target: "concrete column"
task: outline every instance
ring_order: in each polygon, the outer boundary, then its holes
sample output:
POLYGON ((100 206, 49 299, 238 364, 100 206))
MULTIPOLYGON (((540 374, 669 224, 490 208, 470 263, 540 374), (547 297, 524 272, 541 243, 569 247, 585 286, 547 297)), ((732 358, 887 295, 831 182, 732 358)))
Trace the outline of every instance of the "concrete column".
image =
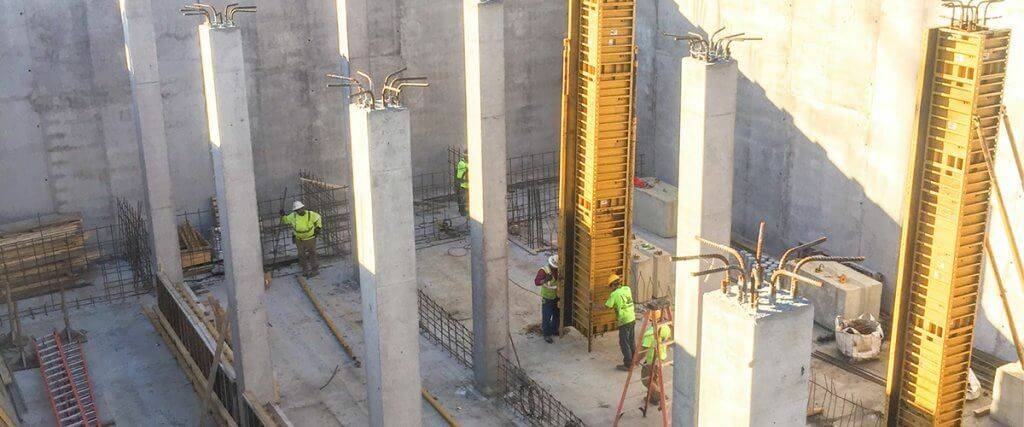
POLYGON ((242 389, 251 393, 262 402, 276 401, 273 370, 268 339, 267 318, 263 300, 264 292, 262 253, 258 218, 251 136, 241 33, 239 28, 212 28, 205 24, 198 27, 209 131, 222 236, 222 251, 229 302, 228 306, 233 348, 235 353, 235 370, 242 389))
MULTIPOLYGON (((698 235, 711 240, 728 244, 731 236, 732 189, 733 185, 733 152, 738 68, 734 61, 710 64, 688 57, 681 60, 680 116, 679 127, 680 136, 678 178, 679 187, 688 189, 678 193, 678 206, 676 256, 715 253, 693 238, 698 235)), ((705 293, 720 287, 722 274, 692 278, 691 273, 700 270, 704 262, 679 262, 676 267, 675 324, 675 341, 673 380, 673 426, 695 426, 698 419, 698 402, 702 306, 702 298, 705 293)))
POLYGON ((505 78, 503 6, 501 0, 482 3, 478 0, 464 0, 464 31, 467 95, 467 136, 469 171, 469 196, 474 344, 473 348, 474 374, 477 386, 485 395, 491 396, 501 393, 499 352, 504 350, 508 342, 507 179, 505 108, 505 78))
POLYGON ((357 219, 358 253, 365 355, 366 387, 371 426, 419 426, 421 422, 418 310, 412 183, 410 115, 406 109, 367 110, 353 105, 349 108, 355 213, 357 219))
POLYGON ((706 333, 702 334, 702 348, 709 356, 700 360, 700 371, 706 380, 699 383, 699 426, 790 426, 805 425, 813 334, 813 307, 803 297, 794 301, 787 295, 779 296, 774 304, 770 302, 767 288, 763 289, 757 310, 751 309, 748 303, 739 303, 736 285, 729 295, 716 291, 704 295, 703 323, 706 333))
POLYGON ((183 279, 173 200, 173 190, 169 167, 159 69, 151 0, 119 0, 132 95, 132 107, 148 208, 148 222, 156 267, 165 273, 170 280, 177 282, 183 279))

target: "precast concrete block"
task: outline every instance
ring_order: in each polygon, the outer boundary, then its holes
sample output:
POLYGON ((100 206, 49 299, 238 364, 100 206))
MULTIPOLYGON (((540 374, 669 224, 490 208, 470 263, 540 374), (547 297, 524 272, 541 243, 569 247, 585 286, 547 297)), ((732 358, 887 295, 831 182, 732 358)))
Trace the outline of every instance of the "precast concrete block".
POLYGON ((803 275, 820 280, 824 285, 819 287, 803 285, 799 287, 799 295, 808 299, 815 308, 815 323, 830 329, 834 328, 836 315, 848 319, 856 318, 862 315, 870 315, 878 320, 881 304, 882 286, 880 282, 845 265, 835 262, 814 262, 806 263, 801 269, 803 275))
POLYGON ((633 250, 630 257, 629 282, 633 298, 636 303, 644 303, 650 300, 651 296, 651 291, 654 286, 654 264, 652 258, 638 249, 637 240, 633 240, 633 250))
POLYGON ((633 208, 633 224, 663 237, 675 237, 677 225, 677 209, 678 191, 676 187, 656 178, 650 177, 642 179, 652 186, 634 189, 633 208))
POLYGON ((1024 373, 1020 360, 1019 362, 1002 365, 997 369, 993 386, 993 399, 990 416, 996 422, 1005 426, 1024 426, 1024 373))

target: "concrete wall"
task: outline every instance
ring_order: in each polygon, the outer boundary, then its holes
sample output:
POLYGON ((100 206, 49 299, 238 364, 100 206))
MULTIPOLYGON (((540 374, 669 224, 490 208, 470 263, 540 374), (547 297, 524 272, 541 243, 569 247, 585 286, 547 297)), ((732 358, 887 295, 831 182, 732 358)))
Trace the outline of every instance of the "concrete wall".
MULTIPOLYGON (((341 5, 367 26, 359 36, 372 38, 364 54, 375 74, 392 71, 395 63, 409 65, 409 74, 428 76, 433 86, 424 92, 410 91, 405 101, 411 107, 415 173, 447 170, 445 146, 465 144, 465 120, 461 0, 309 0, 289 1, 255 0, 259 13, 237 17, 244 36, 258 194, 262 197, 280 197, 284 185, 293 185, 299 170, 307 169, 336 182, 348 182, 347 127, 343 126, 340 93, 325 89, 325 73, 339 71, 337 8, 341 5)), ((112 221, 112 198, 120 195, 141 201, 141 177, 130 111, 130 94, 117 2, 78 0, 0 0, 0 125, 0 223, 30 217, 40 213, 82 211, 91 223, 104 224, 112 221)), ((506 5, 506 23, 509 155, 556 150, 559 138, 562 39, 565 25, 565 2, 545 0, 522 0, 506 5)), ((178 2, 153 1, 169 151, 178 209, 208 208, 213 185, 195 27, 200 18, 180 16, 178 2)))
MULTIPOLYGON (((684 55, 685 45, 659 35, 663 33, 713 32, 722 26, 766 39, 733 49, 741 72, 737 120, 733 227, 734 235, 753 240, 760 218, 768 221, 768 247, 776 254, 786 245, 828 235, 825 249, 836 254, 869 256, 865 265, 885 275, 884 310, 892 305, 906 167, 916 119, 918 72, 922 59, 924 29, 943 24, 939 2, 927 0, 640 0, 640 18, 657 26, 657 32, 641 31, 640 46, 639 152, 653 154, 657 176, 674 184, 679 133, 670 127, 678 113, 678 91, 665 89, 679 87, 679 58, 684 55)), ((1014 353, 1006 343, 1008 333, 994 285, 986 287, 978 331, 978 347, 1008 358, 1014 353)), ((1014 43, 1006 102, 1013 122, 1024 124, 1024 41, 1014 43)), ((1010 216, 1024 218, 1024 195, 1013 168, 1006 138, 999 148, 999 171, 1011 201, 1010 216)), ((1007 286, 1014 289, 1015 307, 1024 307, 1024 297, 1007 253, 1001 228, 994 228, 993 242, 1007 286)), ((992 15, 1005 16, 995 25, 1021 28, 1024 21, 1024 4, 994 6, 992 15)), ((1018 224, 1018 233, 1024 240, 1024 224, 1018 224)))

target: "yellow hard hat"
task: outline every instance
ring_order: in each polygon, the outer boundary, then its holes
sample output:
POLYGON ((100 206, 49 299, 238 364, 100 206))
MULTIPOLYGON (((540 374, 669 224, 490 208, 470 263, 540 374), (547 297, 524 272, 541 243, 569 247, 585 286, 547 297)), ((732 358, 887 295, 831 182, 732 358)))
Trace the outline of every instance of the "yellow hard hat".
POLYGON ((652 313, 653 318, 656 320, 660 320, 662 316, 662 311, 660 310, 654 310, 652 313))
POLYGON ((608 282, 609 286, 614 285, 621 281, 621 277, 614 273, 609 276, 608 282))

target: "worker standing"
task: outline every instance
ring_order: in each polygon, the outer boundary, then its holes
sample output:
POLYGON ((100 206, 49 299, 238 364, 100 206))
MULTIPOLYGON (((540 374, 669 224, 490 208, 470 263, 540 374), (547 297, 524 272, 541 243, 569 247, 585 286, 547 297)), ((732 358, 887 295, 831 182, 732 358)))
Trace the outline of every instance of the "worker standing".
POLYGON ((549 256, 547 265, 541 268, 538 272, 535 278, 535 286, 541 286, 540 294, 542 298, 541 323, 541 331, 544 339, 548 344, 553 342, 552 336, 558 333, 559 314, 557 290, 560 280, 558 261, 557 255, 549 256))
POLYGON ((297 248, 299 262, 305 277, 310 278, 319 275, 319 263, 316 245, 316 240, 323 226, 321 215, 315 212, 307 210, 301 201, 295 201, 291 214, 280 210, 281 220, 284 224, 292 225, 293 231, 293 242, 297 248))
POLYGON ((455 167, 455 189, 458 200, 459 212, 461 216, 466 217, 468 214, 467 204, 468 178, 468 164, 466 158, 466 153, 461 153, 458 161, 455 167))
POLYGON ((618 366, 617 369, 625 371, 629 370, 632 363, 632 359, 635 352, 635 334, 634 330, 635 318, 634 304, 631 291, 629 287, 624 285, 621 279, 618 275, 613 273, 609 278, 608 282, 609 286, 614 289, 605 304, 605 306, 612 309, 616 312, 619 335, 619 344, 623 359, 623 364, 618 366))
MULTIPOLYGON (((645 332, 642 339, 641 345, 645 353, 644 363, 641 372, 641 378, 644 384, 650 391, 651 401, 658 402, 661 398, 661 394, 659 372, 654 367, 655 353, 653 347, 656 341, 662 343, 657 347, 658 358, 663 362, 667 357, 667 343, 671 336, 671 330, 667 324, 661 324, 658 329, 660 334, 659 341, 655 339, 654 325, 650 325, 645 332)), ((662 314, 661 310, 655 310, 652 314, 654 323, 660 322, 662 314)))

